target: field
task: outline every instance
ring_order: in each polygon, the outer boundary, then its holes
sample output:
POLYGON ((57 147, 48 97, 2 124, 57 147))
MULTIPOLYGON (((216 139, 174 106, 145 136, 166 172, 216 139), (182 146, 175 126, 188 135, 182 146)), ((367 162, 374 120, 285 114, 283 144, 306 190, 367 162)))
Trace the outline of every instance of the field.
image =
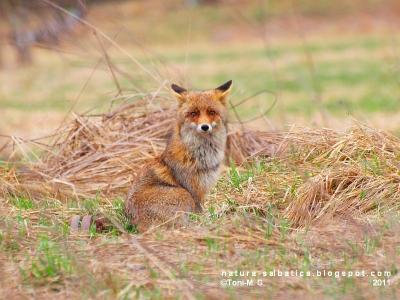
POLYGON ((52 49, 35 47, 33 65, 20 67, 16 64, 11 46, 3 47, 3 67, 0 71, 0 285, 0 298, 51 298, 162 299, 166 298, 213 299, 265 298, 270 299, 398 299, 400 287, 400 201, 400 67, 398 23, 399 5, 388 0, 383 9, 379 1, 345 3, 302 1, 296 6, 290 1, 241 1, 187 8, 176 2, 113 1, 94 5, 85 24, 52 49), (161 152, 172 117, 173 100, 168 86, 173 81, 191 88, 206 89, 217 85, 233 78, 231 121, 232 145, 231 156, 218 183, 206 200, 203 214, 191 216, 190 225, 184 228, 158 227, 146 233, 137 233, 136 228, 127 222, 123 212, 123 200, 129 185, 144 160, 161 152), (106 220, 103 230, 73 231, 70 225, 71 217, 89 215, 106 220))

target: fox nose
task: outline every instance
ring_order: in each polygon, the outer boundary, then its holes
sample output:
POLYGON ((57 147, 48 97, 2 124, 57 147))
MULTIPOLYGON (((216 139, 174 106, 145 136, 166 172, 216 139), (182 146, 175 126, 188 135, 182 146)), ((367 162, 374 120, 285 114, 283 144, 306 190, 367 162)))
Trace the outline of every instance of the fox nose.
POLYGON ((205 132, 209 131, 210 127, 208 124, 202 124, 201 126, 201 130, 205 132))

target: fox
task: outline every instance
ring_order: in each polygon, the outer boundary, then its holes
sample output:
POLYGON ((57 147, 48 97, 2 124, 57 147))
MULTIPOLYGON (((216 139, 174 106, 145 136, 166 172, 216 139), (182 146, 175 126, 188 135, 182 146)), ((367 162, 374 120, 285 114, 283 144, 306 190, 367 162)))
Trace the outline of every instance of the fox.
POLYGON ((167 223, 177 225, 187 225, 189 213, 201 213, 205 196, 214 186, 218 180, 225 157, 228 129, 227 114, 228 116, 227 100, 232 84, 232 79, 216 88, 202 91, 190 91, 176 84, 171 84, 171 89, 177 100, 178 104, 175 116, 175 120, 169 134, 165 149, 162 154, 145 164, 132 184, 125 201, 125 212, 131 224, 135 225, 139 232, 143 232, 154 226, 167 223))

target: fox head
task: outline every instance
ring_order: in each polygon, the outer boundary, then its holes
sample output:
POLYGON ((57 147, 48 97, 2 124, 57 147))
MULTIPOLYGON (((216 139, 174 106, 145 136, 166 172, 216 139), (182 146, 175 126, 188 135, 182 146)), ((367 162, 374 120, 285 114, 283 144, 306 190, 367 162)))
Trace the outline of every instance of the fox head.
POLYGON ((178 100, 179 104, 177 115, 178 123, 182 133, 205 137, 210 136, 215 136, 222 133, 226 134, 227 114, 227 99, 232 83, 231 79, 229 81, 214 89, 203 91, 189 91, 173 83, 171 87, 178 100))

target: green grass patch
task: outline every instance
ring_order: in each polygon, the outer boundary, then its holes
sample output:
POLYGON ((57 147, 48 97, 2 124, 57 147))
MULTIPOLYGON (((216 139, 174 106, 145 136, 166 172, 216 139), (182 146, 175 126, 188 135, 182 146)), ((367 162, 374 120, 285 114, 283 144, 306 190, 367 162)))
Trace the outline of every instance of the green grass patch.
POLYGON ((10 203, 17 208, 21 210, 28 210, 34 208, 34 204, 32 200, 26 197, 13 197, 10 199, 10 203))
POLYGON ((60 245, 43 235, 40 237, 33 257, 28 257, 27 261, 20 269, 21 274, 26 282, 37 284, 59 283, 65 278, 73 274, 74 268, 72 260, 66 252, 61 250, 60 245))

